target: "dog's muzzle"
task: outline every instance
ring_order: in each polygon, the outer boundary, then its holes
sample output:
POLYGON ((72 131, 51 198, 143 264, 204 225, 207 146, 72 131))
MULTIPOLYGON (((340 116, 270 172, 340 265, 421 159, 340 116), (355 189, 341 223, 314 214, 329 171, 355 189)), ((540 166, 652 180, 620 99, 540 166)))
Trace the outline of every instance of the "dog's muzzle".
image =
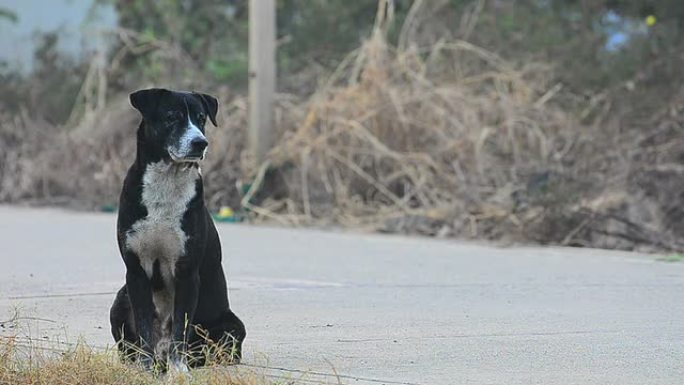
POLYGON ((194 125, 190 124, 187 130, 175 145, 171 145, 168 149, 168 152, 171 158, 176 162, 196 162, 204 159, 208 145, 208 141, 201 131, 194 125))
POLYGON ((205 150, 207 149, 208 145, 208 141, 203 137, 198 137, 193 139, 190 143, 190 151, 187 157, 194 158, 203 158, 205 154, 205 150))

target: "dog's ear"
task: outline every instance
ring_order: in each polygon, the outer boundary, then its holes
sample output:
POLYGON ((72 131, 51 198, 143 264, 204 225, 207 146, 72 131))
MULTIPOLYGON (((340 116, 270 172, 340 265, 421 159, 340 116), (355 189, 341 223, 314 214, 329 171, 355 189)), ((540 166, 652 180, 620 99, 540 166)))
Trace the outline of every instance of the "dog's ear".
POLYGON ((159 99, 163 94, 171 92, 165 89, 154 88, 150 89, 139 90, 130 94, 129 98, 131 105, 139 111, 144 117, 149 115, 153 108, 156 107, 159 99))
POLYGON ((207 114, 214 126, 217 126, 216 118, 218 110, 218 100, 214 97, 210 95, 201 93, 194 93, 198 96, 207 112, 207 114))

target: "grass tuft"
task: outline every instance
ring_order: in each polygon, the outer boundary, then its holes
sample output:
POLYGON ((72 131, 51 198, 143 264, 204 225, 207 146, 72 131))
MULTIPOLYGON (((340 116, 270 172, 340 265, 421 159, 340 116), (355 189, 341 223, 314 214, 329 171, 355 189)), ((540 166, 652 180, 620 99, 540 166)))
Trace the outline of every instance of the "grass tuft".
POLYGON ((678 253, 673 253, 659 259, 660 261, 667 262, 673 262, 671 263, 678 262, 684 262, 684 254, 678 253))
POLYGON ((175 384, 184 385, 272 385, 281 383, 296 384, 297 381, 275 382, 249 369, 216 365, 192 371, 188 374, 172 373, 156 376, 133 365, 123 364, 119 359, 117 353, 111 350, 100 351, 92 348, 83 342, 66 351, 62 351, 41 346, 28 346, 19 342, 15 337, 0 337, 0 385, 163 385, 175 384))

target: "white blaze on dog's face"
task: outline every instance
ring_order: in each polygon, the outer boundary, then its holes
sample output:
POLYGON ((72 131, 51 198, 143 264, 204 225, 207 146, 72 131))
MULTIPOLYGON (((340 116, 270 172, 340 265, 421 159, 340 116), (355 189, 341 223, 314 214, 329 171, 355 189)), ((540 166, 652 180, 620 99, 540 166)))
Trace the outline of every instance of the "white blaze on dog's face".
POLYGON ((179 119, 182 123, 176 124, 172 131, 167 144, 167 151, 172 160, 179 162, 190 162, 202 160, 206 154, 208 143, 204 133, 204 126, 206 118, 203 112, 198 112, 195 116, 195 123, 188 108, 184 122, 178 113, 179 119))
POLYGON ((179 92, 162 89, 150 89, 136 92, 131 95, 131 104, 143 114, 144 125, 143 140, 145 148, 145 152, 153 157, 177 163, 187 163, 198 162, 206 156, 208 144, 204 129, 208 117, 215 126, 218 103, 216 99, 209 95, 191 92, 179 92))

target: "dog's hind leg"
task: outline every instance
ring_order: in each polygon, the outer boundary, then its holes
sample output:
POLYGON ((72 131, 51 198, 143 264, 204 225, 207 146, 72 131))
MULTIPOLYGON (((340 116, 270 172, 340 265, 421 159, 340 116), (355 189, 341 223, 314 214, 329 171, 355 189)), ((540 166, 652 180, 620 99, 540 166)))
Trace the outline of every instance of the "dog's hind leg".
POLYGON ((134 321, 126 286, 124 285, 118 292, 110 311, 110 316, 111 332, 121 356, 122 360, 126 360, 135 361, 136 353, 139 349, 139 338, 135 330, 134 321))
POLYGON ((190 357, 189 363, 191 367, 196 367, 206 365, 207 355, 213 355, 220 361, 238 364, 242 357, 242 344, 246 336, 246 331, 243 322, 230 310, 226 310, 218 319, 210 323, 204 323, 196 325, 196 329, 190 335, 189 347, 190 357))
POLYGON ((242 344, 246 336, 246 330, 243 322, 229 309, 221 317, 221 323, 214 328, 209 330, 212 339, 224 342, 235 363, 239 363, 242 357, 242 344))

